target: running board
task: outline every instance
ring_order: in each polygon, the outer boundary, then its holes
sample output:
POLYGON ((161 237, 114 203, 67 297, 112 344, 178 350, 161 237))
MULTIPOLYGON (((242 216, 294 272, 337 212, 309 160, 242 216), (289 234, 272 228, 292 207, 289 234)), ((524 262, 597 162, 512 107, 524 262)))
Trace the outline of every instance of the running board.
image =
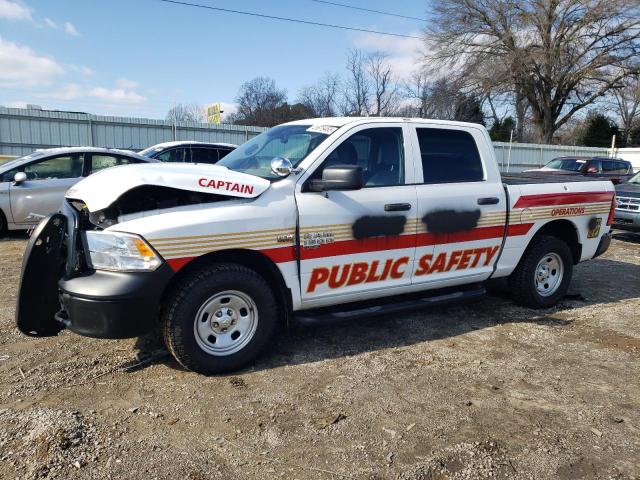
POLYGON ((341 321, 366 317, 397 313, 437 305, 474 299, 486 295, 486 289, 482 286, 474 289, 453 291, 418 298, 391 300, 381 300, 379 304, 369 303, 363 306, 361 302, 358 306, 348 304, 329 307, 294 312, 294 319, 305 325, 311 325, 341 321))

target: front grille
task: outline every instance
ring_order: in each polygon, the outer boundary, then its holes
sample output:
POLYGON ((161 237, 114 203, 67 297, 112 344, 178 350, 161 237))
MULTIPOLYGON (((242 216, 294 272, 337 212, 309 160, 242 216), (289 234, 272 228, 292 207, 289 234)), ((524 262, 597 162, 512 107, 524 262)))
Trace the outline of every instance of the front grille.
POLYGON ((616 197, 617 203, 617 209, 629 211, 640 211, 640 198, 624 197, 618 196, 616 197))

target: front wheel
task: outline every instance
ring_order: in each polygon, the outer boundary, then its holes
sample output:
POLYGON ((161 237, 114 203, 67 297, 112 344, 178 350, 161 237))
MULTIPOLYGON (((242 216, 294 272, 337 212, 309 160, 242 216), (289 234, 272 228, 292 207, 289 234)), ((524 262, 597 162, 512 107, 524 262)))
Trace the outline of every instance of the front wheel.
POLYGON ((518 266, 512 274, 510 280, 511 289, 516 302, 534 308, 542 308, 554 306, 566 295, 572 277, 573 261, 572 254, 567 244, 561 240, 555 237, 543 235, 535 239, 525 252, 518 266))
POLYGON ((161 318, 163 335, 166 345, 178 362, 189 370, 205 374, 214 374, 237 370, 254 360, 270 343, 278 322, 278 307, 272 290, 264 279, 258 273, 243 266, 234 264, 214 264, 206 267, 184 278, 170 293, 165 303, 161 318))

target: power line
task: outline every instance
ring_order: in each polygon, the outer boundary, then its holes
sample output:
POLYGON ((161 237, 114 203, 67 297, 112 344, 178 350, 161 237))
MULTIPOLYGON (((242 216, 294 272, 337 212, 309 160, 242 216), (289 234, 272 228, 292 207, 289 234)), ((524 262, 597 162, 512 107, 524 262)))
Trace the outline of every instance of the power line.
POLYGON ((363 11, 385 15, 424 22, 427 22, 427 19, 399 14, 388 12, 371 9, 345 4, 323 0, 311 0, 311 1, 324 4, 357 10, 363 11))
POLYGON ((275 16, 251 12, 223 8, 175 0, 156 0, 161 2, 205 9, 224 12, 271 19, 311 25, 345 30, 362 32, 388 36, 416 39, 422 39, 417 36, 395 33, 372 30, 335 24, 330 24, 299 19, 275 16))

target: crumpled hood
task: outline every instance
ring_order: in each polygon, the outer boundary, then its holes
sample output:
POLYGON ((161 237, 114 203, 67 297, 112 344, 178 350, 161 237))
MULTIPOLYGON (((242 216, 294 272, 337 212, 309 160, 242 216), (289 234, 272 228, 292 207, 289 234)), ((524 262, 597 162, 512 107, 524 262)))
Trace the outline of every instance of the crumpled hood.
POLYGON ((149 185, 242 198, 253 198, 260 195, 269 188, 270 182, 262 178, 233 171, 221 166, 203 164, 151 163, 120 166, 106 169, 89 176, 76 184, 66 192, 66 198, 83 200, 90 212, 94 212, 107 208, 123 194, 137 187, 149 185))

